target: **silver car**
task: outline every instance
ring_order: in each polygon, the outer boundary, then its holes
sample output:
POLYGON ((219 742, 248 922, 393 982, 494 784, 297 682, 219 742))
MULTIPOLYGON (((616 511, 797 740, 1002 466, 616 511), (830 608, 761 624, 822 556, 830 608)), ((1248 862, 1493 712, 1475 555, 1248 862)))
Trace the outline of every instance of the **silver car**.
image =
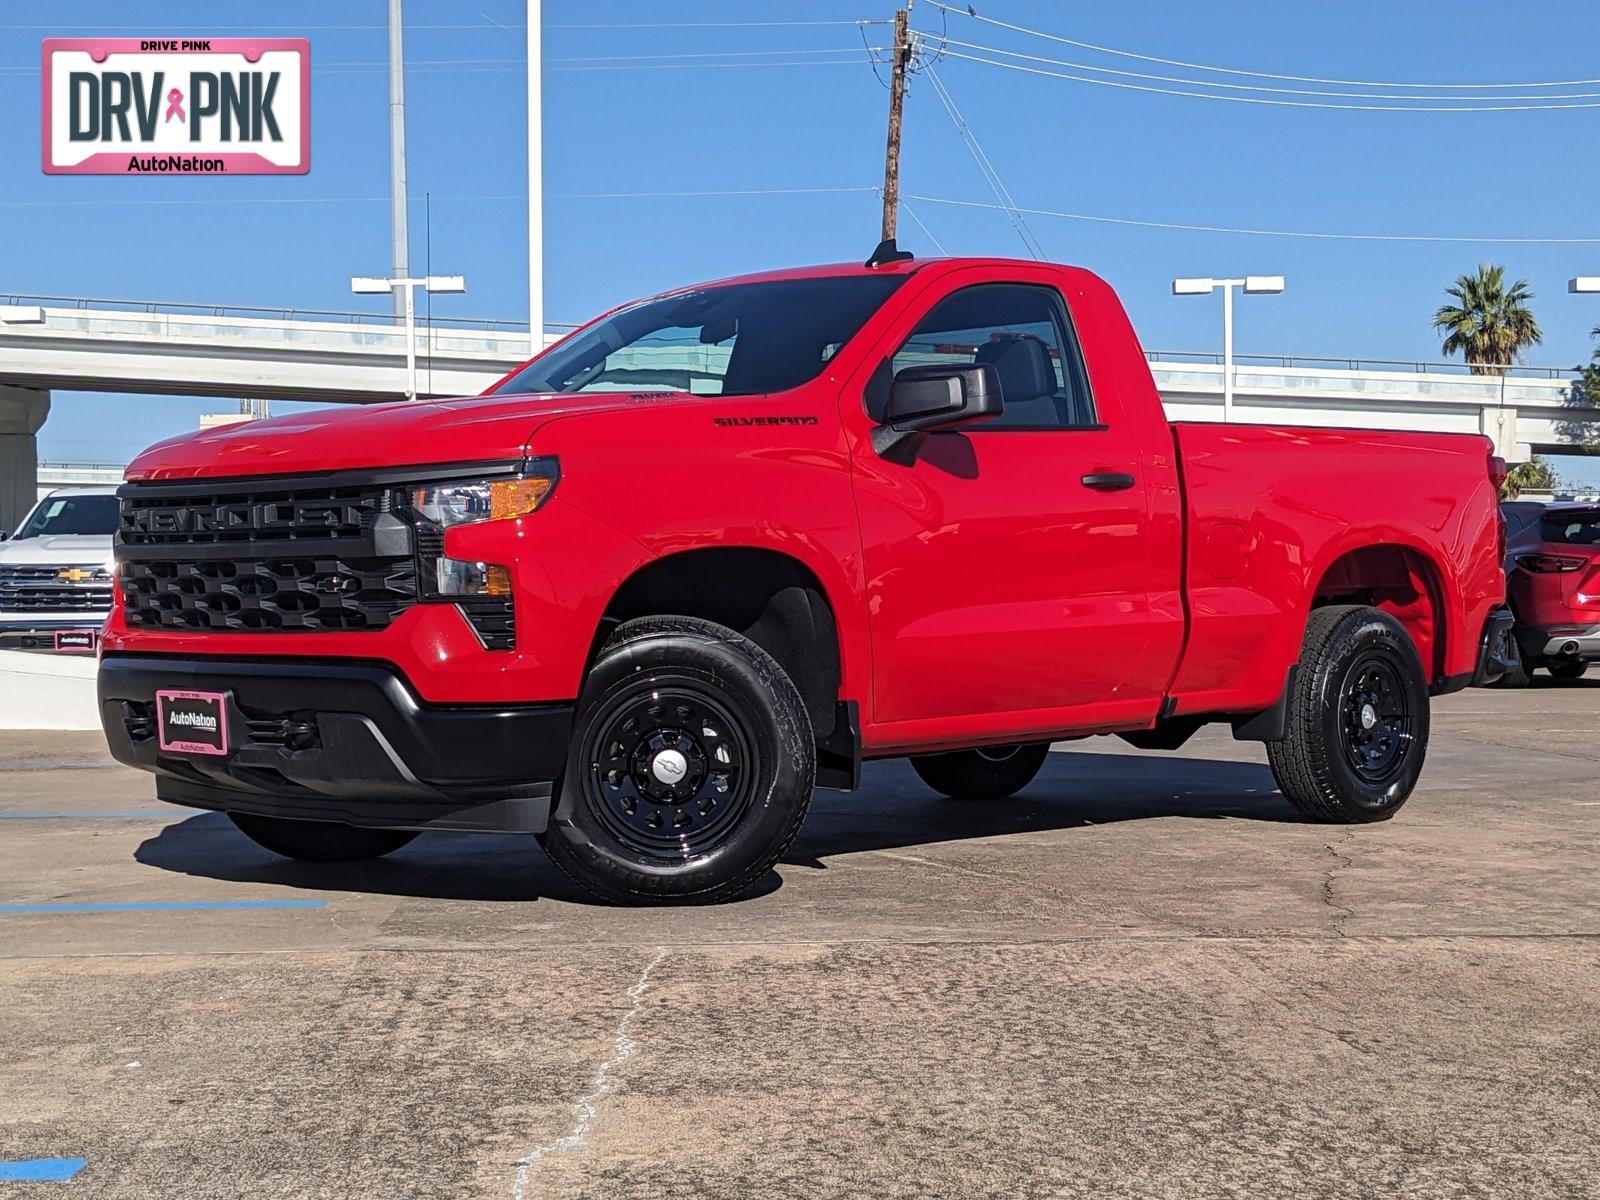
POLYGON ((113 487, 76 486, 56 489, 41 499, 11 537, 0 540, 0 648, 70 652, 92 652, 111 607, 113 580, 113 538, 118 522, 117 498, 113 487))

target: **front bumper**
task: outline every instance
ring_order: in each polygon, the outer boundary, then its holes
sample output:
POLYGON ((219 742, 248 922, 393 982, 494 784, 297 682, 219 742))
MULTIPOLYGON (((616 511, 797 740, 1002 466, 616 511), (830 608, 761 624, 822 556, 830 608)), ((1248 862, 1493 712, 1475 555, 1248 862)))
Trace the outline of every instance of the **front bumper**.
POLYGON ((159 798, 188 806, 386 828, 542 833, 547 823, 554 789, 564 771, 573 718, 572 705, 444 706, 424 704, 394 667, 372 662, 215 659, 108 653, 102 659, 97 683, 101 718, 112 753, 120 762, 155 773, 159 798), (202 757, 162 752, 155 732, 155 693, 166 688, 227 694, 229 741, 225 757, 202 757))
POLYGON ((107 613, 54 617, 44 615, 0 622, 0 649, 54 652, 56 648, 56 633, 61 632, 83 633, 90 632, 97 636, 107 620, 107 613))

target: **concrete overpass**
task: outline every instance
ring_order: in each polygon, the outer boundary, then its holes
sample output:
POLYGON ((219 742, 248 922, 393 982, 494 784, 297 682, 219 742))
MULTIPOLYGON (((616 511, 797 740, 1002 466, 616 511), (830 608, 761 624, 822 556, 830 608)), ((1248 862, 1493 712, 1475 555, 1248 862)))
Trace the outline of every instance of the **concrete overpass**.
MULTIPOLYGON (((0 295, 0 523, 14 522, 37 488, 35 435, 49 412, 50 389, 316 400, 356 403, 398 399, 405 388, 404 333, 387 314, 146 303, 0 295)), ((1507 377, 1470 375, 1457 364, 1243 355, 1235 363, 1236 421, 1484 433, 1511 462, 1600 442, 1600 409, 1575 404, 1572 372, 1546 368, 1515 368, 1507 377)), ((462 395, 481 391, 528 356, 529 337, 525 323, 436 318, 418 330, 419 390, 426 395, 462 395)), ((1215 354, 1151 353, 1153 373, 1172 419, 1215 420, 1221 416, 1222 367, 1215 354)), ((692 357, 718 352, 708 346, 683 352, 692 357)), ((686 360, 681 369, 690 377, 701 363, 686 360)))

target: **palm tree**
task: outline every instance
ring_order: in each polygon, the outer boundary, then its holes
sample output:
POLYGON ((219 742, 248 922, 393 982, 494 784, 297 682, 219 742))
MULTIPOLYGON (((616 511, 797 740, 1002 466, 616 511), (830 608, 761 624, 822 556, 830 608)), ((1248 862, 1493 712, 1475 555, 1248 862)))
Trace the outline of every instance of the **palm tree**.
POLYGON ((1480 262, 1476 275, 1462 275, 1445 291, 1456 302, 1439 307, 1432 325, 1444 335, 1443 352, 1447 355, 1461 352, 1473 375, 1504 375, 1508 365, 1515 362, 1524 348, 1542 343, 1542 333, 1528 303, 1535 298, 1524 279, 1506 288, 1503 266, 1480 262))

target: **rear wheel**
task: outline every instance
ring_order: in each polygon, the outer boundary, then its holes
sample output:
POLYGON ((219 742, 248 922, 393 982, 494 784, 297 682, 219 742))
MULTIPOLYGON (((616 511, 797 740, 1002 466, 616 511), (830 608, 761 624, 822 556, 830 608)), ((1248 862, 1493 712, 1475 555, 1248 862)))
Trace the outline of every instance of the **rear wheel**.
POLYGON ((1046 760, 1049 750, 1049 743, 991 747, 911 757, 912 767, 921 779, 936 791, 953 798, 998 799, 1010 796, 1028 785, 1034 778, 1046 760))
POLYGON ((1398 810, 1414 789, 1425 759, 1429 730, 1429 700, 1424 670, 1409 635, 1393 617, 1368 607, 1338 606, 1312 611, 1289 707, 1286 737, 1267 744, 1269 762, 1282 794, 1306 816, 1316 821, 1355 823, 1383 820, 1398 810))
POLYGON ((1547 663, 1547 669, 1554 678, 1561 681, 1572 681, 1582 678, 1586 673, 1589 665, 1585 660, 1570 658, 1553 659, 1547 663))
POLYGON ((228 816, 239 829, 260 846, 282 856, 301 861, 325 863, 364 861, 378 858, 403 847, 418 835, 415 831, 379 829, 349 826, 337 823, 280 818, 231 811, 228 816))
POLYGON ((803 701, 788 675, 764 649, 732 630, 705 620, 655 616, 627 622, 605 643, 583 689, 561 796, 542 844, 551 858, 574 881, 603 899, 620 903, 714 902, 739 896, 767 874, 797 834, 810 801, 815 771, 814 735, 803 701))

